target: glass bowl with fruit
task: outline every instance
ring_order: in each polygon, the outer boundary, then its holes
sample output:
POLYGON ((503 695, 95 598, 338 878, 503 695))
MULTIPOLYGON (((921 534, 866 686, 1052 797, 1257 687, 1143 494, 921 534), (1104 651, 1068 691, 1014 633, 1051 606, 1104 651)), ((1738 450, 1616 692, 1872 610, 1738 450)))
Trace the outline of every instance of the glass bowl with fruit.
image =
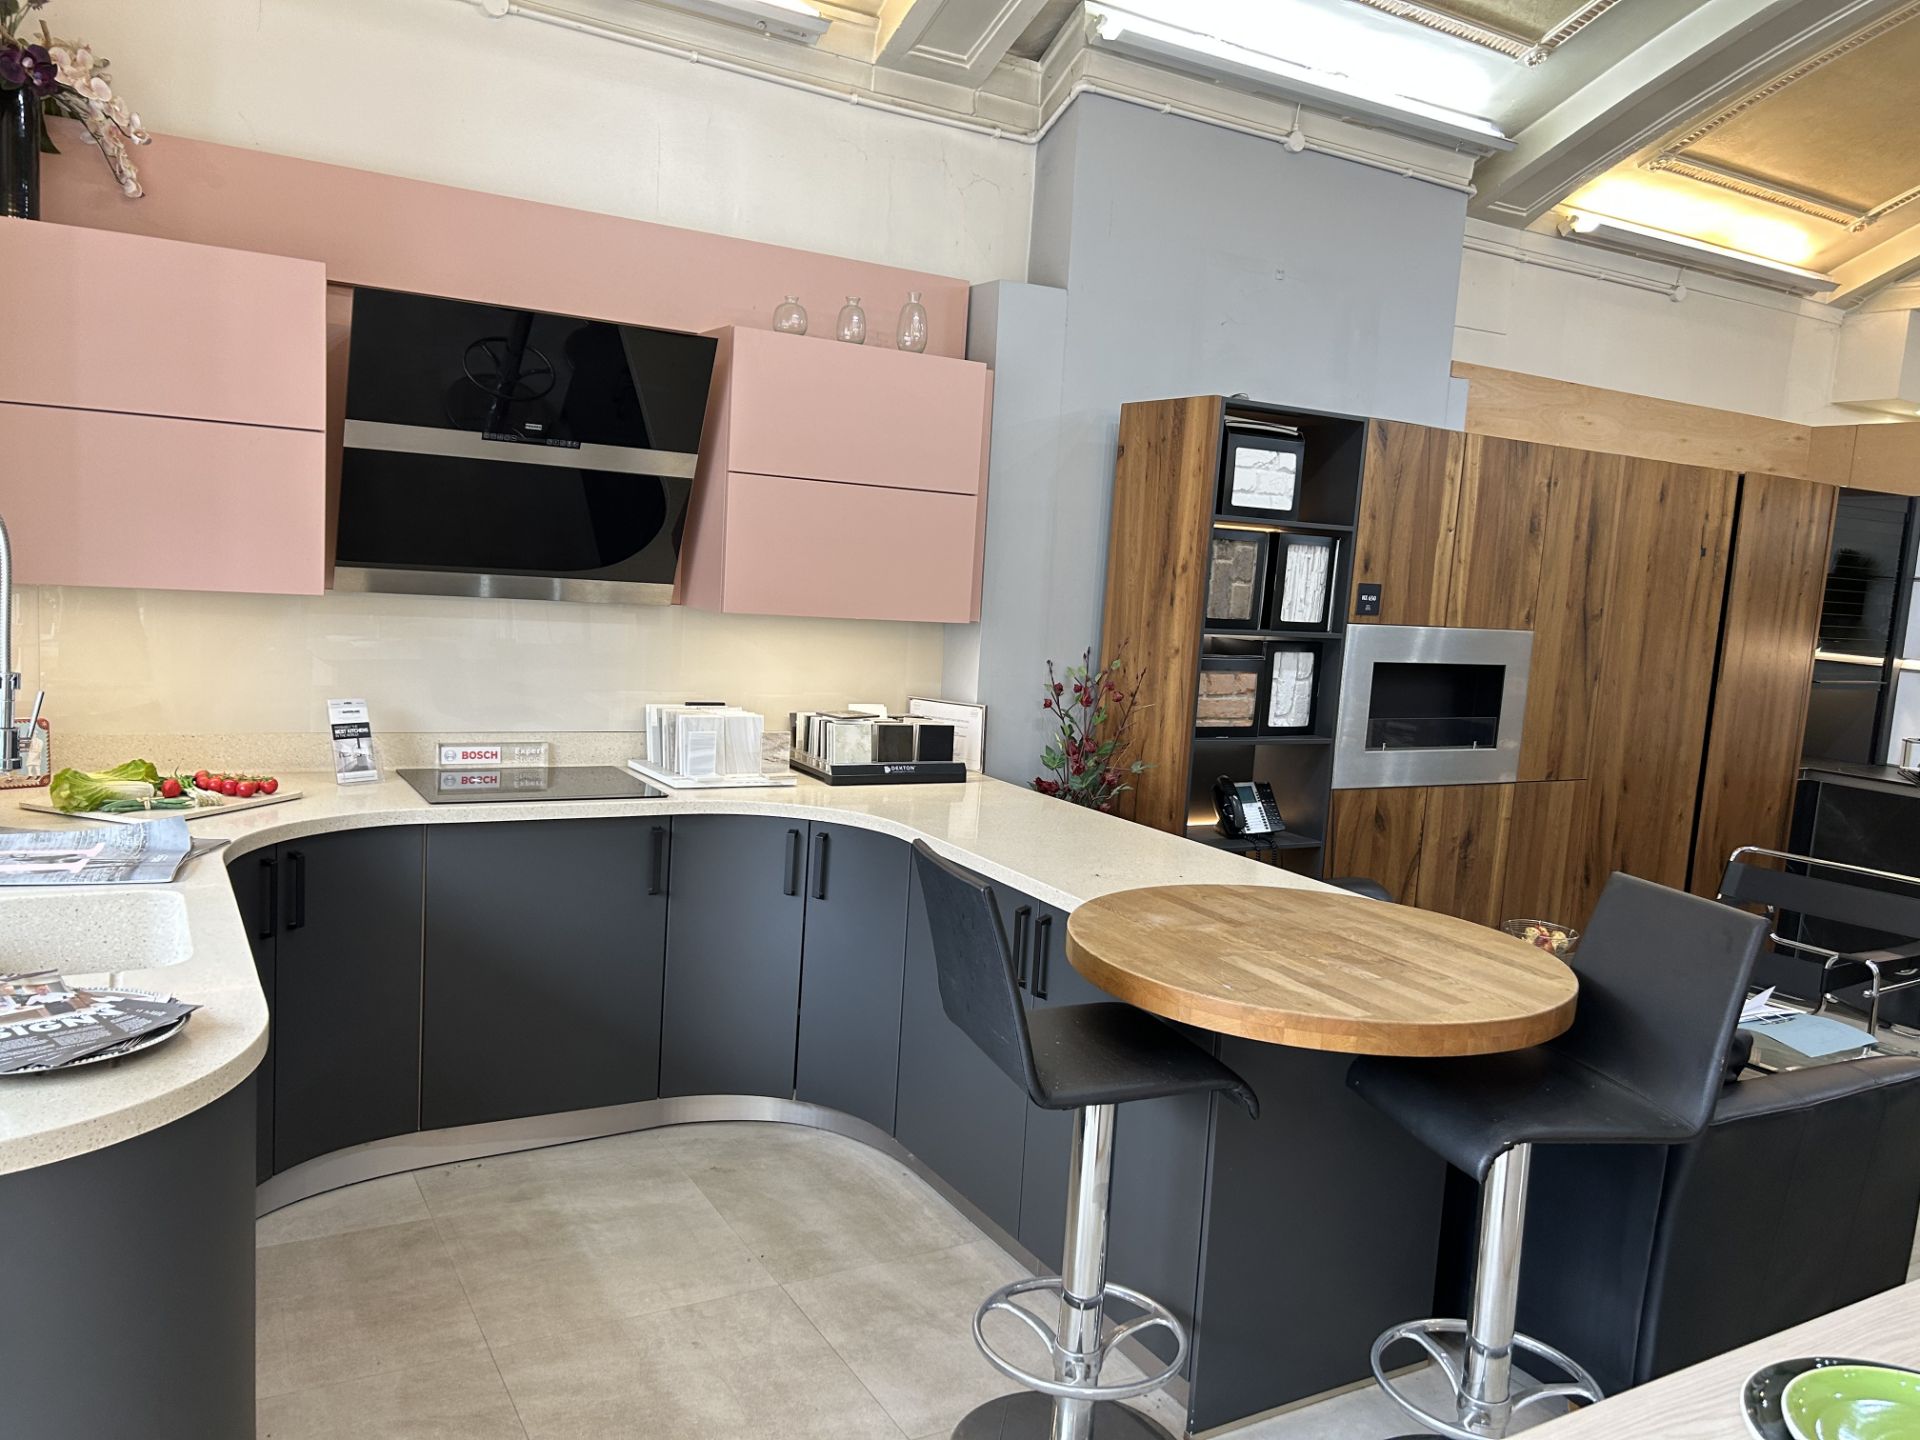
POLYGON ((1578 931, 1555 922, 1538 919, 1522 918, 1507 921, 1500 927, 1502 931, 1559 957, 1566 957, 1577 948, 1580 936, 1578 931))

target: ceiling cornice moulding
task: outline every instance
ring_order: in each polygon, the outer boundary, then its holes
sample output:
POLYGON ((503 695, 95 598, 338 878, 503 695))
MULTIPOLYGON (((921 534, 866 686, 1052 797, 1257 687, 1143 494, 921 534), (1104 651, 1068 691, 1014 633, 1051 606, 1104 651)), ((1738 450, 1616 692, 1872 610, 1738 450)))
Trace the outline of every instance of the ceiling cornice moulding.
POLYGON ((1539 65, 1605 12, 1613 8, 1621 0, 1589 0, 1562 19, 1538 39, 1531 40, 1407 0, 1357 0, 1365 6, 1491 50, 1529 66, 1539 65))

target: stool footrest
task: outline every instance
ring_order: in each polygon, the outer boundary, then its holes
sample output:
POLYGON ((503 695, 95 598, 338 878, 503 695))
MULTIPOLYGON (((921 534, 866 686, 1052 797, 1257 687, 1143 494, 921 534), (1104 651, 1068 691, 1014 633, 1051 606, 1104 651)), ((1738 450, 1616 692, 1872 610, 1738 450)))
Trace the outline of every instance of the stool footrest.
POLYGON ((1102 1288, 1102 1305, 1114 1298, 1142 1311, 1141 1315, 1104 1333, 1095 1355, 1075 1357, 1061 1345, 1059 1335, 1037 1316, 1016 1302, 1018 1296, 1045 1292, 1064 1299, 1064 1283, 1059 1277, 1034 1277, 1004 1286, 992 1293, 975 1313, 973 1335, 982 1354, 1002 1375, 1046 1396, 1095 1402, 1127 1400, 1161 1388, 1179 1372, 1189 1347, 1186 1329, 1166 1307, 1137 1291, 1110 1282, 1102 1288), (1158 1373, 1136 1380, 1107 1385, 1097 1383, 1108 1359, 1120 1343, 1154 1327, 1166 1328, 1175 1336, 1176 1352, 1173 1361, 1158 1373), (1043 1377, 1004 1357, 992 1346, 984 1332, 984 1320, 994 1312, 1010 1314, 1025 1323, 1045 1345, 1056 1372, 1043 1377), (1074 1358, 1084 1360, 1092 1383, 1073 1383, 1057 1378, 1061 1360, 1074 1358))
MULTIPOLYGON (((1374 1342, 1370 1362, 1377 1384, 1411 1417, 1449 1440, 1484 1440, 1505 1432, 1504 1420, 1498 1429, 1471 1428, 1461 1414, 1467 1407, 1461 1352, 1468 1342, 1468 1323, 1460 1319, 1436 1318, 1410 1322, 1389 1329, 1374 1342), (1449 1418, 1432 1412, 1403 1392, 1388 1373, 1384 1358, 1387 1350, 1401 1341, 1419 1345, 1446 1376, 1455 1399, 1456 1413, 1449 1418), (1442 1337, 1458 1337, 1460 1352, 1443 1343, 1442 1337)), ((1507 1415, 1557 1398, 1597 1404, 1604 1396, 1600 1386, 1586 1370, 1559 1349, 1524 1334, 1515 1334, 1511 1343, 1516 1354, 1538 1357, 1568 1375, 1569 1382, 1537 1385, 1517 1390, 1504 1407, 1507 1415)))

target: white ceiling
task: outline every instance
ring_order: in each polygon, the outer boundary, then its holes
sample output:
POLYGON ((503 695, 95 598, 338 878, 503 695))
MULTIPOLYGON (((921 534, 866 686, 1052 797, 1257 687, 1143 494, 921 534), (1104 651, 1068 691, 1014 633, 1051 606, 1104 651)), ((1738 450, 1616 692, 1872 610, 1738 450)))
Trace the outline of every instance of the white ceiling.
POLYGON ((1304 124, 1299 105, 1350 124, 1421 137, 1375 107, 1342 108, 1339 93, 1400 96, 1411 112, 1434 106, 1492 123, 1513 146, 1475 161, 1485 147, 1458 145, 1449 175, 1472 179, 1471 213, 1499 225, 1557 229, 1573 207, 1836 276, 1835 298, 1850 304, 1920 269, 1920 153, 1912 143, 1920 108, 1920 0, 916 0, 812 0, 832 24, 816 48, 771 41, 672 9, 672 0, 571 0, 616 11, 634 25, 739 56, 757 68, 876 97, 928 114, 1032 132, 1092 74, 1121 73, 1130 96, 1207 108, 1279 134, 1304 124), (1115 6, 1191 34, 1199 61, 1088 44, 1090 21, 1115 6), (1313 84, 1265 84, 1266 62, 1288 77, 1313 84), (1257 63, 1220 65, 1221 43, 1257 63))

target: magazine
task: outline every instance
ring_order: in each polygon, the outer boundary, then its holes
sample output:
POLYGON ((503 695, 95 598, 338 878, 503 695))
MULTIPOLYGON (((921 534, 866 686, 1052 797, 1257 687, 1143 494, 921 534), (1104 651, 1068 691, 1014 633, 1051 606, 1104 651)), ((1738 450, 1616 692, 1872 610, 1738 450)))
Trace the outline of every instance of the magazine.
POLYGON ((139 825, 102 826, 70 830, 28 831, 0 834, 0 887, 52 885, 165 884, 174 880, 189 857, 222 844, 191 841, 184 819, 170 817, 139 825))
POLYGON ((97 988, 71 984, 56 971, 0 974, 0 1075, 56 1069, 87 1059, 105 1058, 109 1053, 181 1024, 198 1006, 151 992, 97 988))

